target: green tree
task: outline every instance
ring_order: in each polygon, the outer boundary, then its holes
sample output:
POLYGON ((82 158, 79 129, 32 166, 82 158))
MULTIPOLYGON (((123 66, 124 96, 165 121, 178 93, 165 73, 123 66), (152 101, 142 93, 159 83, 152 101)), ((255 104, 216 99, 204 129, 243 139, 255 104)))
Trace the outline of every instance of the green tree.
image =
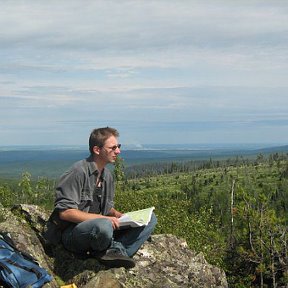
POLYGON ((123 189, 126 186, 120 184, 124 184, 125 177, 124 168, 124 162, 123 158, 122 158, 118 156, 114 164, 114 175, 116 182, 117 187, 121 187, 121 185, 123 189))
POLYGON ((271 199, 273 193, 265 193, 261 192, 257 193, 249 193, 243 189, 239 189, 241 195, 238 199, 237 209, 238 213, 237 222, 238 222, 236 239, 237 243, 237 247, 236 248, 243 263, 246 263, 246 268, 244 274, 252 276, 249 278, 260 285, 261 288, 268 284, 273 288, 284 283, 281 279, 285 273, 287 259, 282 255, 288 255, 285 251, 282 238, 287 240, 285 236, 280 237, 280 235, 286 235, 286 229, 281 218, 277 217, 275 210, 269 206, 271 199))
POLYGON ((33 197, 33 192, 31 180, 31 174, 27 172, 23 172, 25 173, 22 173, 22 177, 18 185, 20 188, 20 203, 29 203, 29 201, 31 201, 33 197))

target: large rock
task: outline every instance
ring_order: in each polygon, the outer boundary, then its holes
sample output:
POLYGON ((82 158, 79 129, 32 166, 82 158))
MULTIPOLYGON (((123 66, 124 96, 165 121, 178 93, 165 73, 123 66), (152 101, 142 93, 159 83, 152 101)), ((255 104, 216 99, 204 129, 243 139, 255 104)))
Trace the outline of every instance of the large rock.
POLYGON ((0 208, 0 233, 9 233, 19 249, 29 253, 35 257, 39 262, 54 278, 50 283, 45 284, 45 288, 49 287, 54 288, 73 283, 79 288, 131 288, 139 287, 152 288, 161 287, 165 288, 174 287, 228 287, 224 272, 218 268, 209 264, 201 253, 197 254, 189 249, 185 241, 172 235, 153 235, 151 242, 146 242, 133 258, 136 260, 136 266, 132 269, 127 270, 123 268, 119 268, 109 269, 100 264, 97 260, 92 258, 86 259, 80 259, 71 253, 65 250, 61 245, 50 247, 46 246, 42 237, 43 227, 48 218, 47 212, 39 207, 31 205, 19 205, 10 209, 0 208))

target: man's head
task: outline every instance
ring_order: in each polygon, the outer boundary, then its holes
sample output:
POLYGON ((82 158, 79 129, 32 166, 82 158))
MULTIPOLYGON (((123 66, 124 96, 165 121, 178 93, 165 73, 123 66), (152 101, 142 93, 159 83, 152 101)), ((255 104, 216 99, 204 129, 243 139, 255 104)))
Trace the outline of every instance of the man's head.
POLYGON ((93 156, 97 155, 105 160, 105 162, 110 163, 115 161, 117 156, 120 152, 120 146, 121 146, 118 142, 117 138, 119 137, 119 132, 115 129, 110 127, 106 127, 104 128, 98 128, 93 130, 90 135, 89 140, 89 148, 90 152, 93 156))

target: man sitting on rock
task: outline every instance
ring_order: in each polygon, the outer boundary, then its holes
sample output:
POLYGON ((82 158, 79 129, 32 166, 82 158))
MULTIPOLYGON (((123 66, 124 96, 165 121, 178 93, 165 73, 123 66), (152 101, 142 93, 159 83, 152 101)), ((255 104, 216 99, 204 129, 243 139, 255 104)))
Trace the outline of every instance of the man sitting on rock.
MULTIPOLYGON (((113 267, 120 267, 131 268, 136 265, 132 257, 144 242, 149 238, 155 227, 157 220, 154 212, 148 225, 140 227, 119 230, 119 219, 123 214, 116 210, 113 203, 114 193, 114 181, 111 173, 105 166, 109 163, 114 163, 120 151, 121 146, 118 142, 119 132, 113 128, 107 127, 95 129, 90 133, 89 143, 90 157, 77 162, 65 173, 61 177, 56 190, 55 208, 50 218, 49 222, 62 228, 61 235, 61 241, 66 249, 78 254, 89 254, 95 257, 106 266, 113 267)), ((47 233, 50 239, 57 236, 55 232, 49 232, 49 224, 47 233)))

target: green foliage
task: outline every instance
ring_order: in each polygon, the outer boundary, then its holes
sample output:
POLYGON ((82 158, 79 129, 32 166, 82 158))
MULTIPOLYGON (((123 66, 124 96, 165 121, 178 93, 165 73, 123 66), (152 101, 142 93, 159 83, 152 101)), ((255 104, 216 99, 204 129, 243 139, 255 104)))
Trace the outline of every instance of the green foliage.
MULTIPOLYGON (((175 163, 156 166, 149 166, 149 171, 145 173, 145 166, 137 168, 133 177, 126 178, 123 159, 117 159, 114 171, 114 175, 117 182, 115 203, 118 210, 125 212, 155 206, 155 210, 158 220, 155 233, 171 233, 186 240, 190 248, 198 252, 203 252, 208 261, 225 269, 229 282, 229 287, 274 287, 287 286, 288 282, 287 228, 288 216, 288 155, 276 153, 266 157, 262 153, 255 159, 249 160, 238 157, 215 162, 211 159, 206 162, 175 163)), ((9 206, 18 203, 27 203, 40 205, 52 209, 54 200, 54 182, 45 178, 33 180, 30 174, 25 172, 19 182, 4 180, 0 180, 0 198, 2 205, 9 206)))
POLYGON ((44 207, 48 209, 52 209, 54 201, 54 182, 46 178, 42 177, 37 180, 32 180, 31 174, 27 172, 22 174, 22 178, 18 181, 20 182, 5 180, 0 180, 0 200, 1 204, 5 207, 11 206, 15 204, 33 204, 38 205, 44 207))
POLYGON ((4 207, 9 205, 14 202, 17 196, 13 190, 10 187, 10 186, 6 184, 8 183, 4 183, 0 185, 0 198, 1 203, 4 207))
POLYGON ((28 199, 32 199, 33 197, 33 193, 31 185, 31 174, 27 172, 26 172, 22 174, 22 177, 18 185, 20 188, 21 189, 20 192, 19 198, 21 199, 21 203, 26 202, 27 202, 28 199))
POLYGON ((119 210, 127 211, 154 206, 158 221, 155 233, 172 233, 185 239, 190 247, 198 252, 202 251, 210 262, 224 268, 228 276, 229 282, 229 287, 244 287, 261 286, 274 287, 281 285, 287 285, 287 235, 288 205, 287 156, 278 154, 266 159, 262 154, 254 161, 247 161, 239 158, 235 160, 226 160, 225 164, 211 161, 205 168, 195 170, 190 173, 175 173, 132 179, 126 182, 125 188, 117 191, 116 203, 119 210))
POLYGON ((116 159, 114 166, 114 172, 113 170, 115 178, 115 179, 117 182, 124 181, 125 177, 124 170, 124 162, 122 158, 118 156, 116 159))

